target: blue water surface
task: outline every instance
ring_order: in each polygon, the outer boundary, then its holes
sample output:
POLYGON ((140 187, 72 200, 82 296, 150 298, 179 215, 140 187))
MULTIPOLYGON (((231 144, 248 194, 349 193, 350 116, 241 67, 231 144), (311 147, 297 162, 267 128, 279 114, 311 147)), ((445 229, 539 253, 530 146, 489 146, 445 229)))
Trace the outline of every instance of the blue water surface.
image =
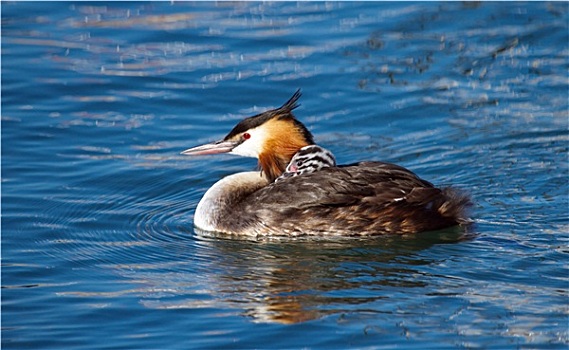
POLYGON ((568 128, 569 2, 400 2, 2 2, 2 188, 2 349, 109 349, 306 348, 310 349, 379 348, 429 349, 474 348, 567 349, 569 305, 569 201, 568 128), (193 211, 204 192, 222 176, 255 168, 255 160, 229 156, 185 157, 178 154, 186 148, 222 138, 240 119, 283 104, 298 87, 304 92, 296 114, 314 134, 318 143, 334 152, 339 163, 376 159, 401 164, 440 186, 454 185, 471 193, 473 227, 410 237, 381 236, 373 238, 250 240, 203 235, 193 229, 193 211))

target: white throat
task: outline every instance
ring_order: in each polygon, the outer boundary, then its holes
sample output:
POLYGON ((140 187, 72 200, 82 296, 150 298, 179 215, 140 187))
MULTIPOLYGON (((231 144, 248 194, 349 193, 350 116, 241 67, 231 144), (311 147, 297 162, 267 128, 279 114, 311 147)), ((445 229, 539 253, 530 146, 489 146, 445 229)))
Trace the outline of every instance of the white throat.
POLYGON ((211 187, 204 195, 197 206, 194 217, 194 225, 200 229, 207 231, 214 231, 223 232, 228 230, 224 227, 231 228, 231 216, 234 211, 235 206, 246 198, 250 194, 263 187, 268 185, 268 180, 257 171, 243 172, 230 175, 220 180, 211 187))

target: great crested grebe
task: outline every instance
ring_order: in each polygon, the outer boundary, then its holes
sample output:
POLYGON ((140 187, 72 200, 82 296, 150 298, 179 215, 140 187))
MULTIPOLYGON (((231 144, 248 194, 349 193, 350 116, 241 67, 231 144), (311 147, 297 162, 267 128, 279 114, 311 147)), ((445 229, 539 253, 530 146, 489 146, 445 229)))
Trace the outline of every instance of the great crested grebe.
POLYGON ((470 205, 469 197, 452 188, 437 188, 403 167, 388 163, 367 161, 336 167, 335 159, 331 152, 314 144, 313 135, 292 113, 301 94, 299 90, 282 106, 242 120, 222 140, 188 149, 181 153, 185 155, 201 155, 227 153, 258 158, 261 171, 243 172, 227 176, 216 183, 207 191, 197 206, 194 218, 194 225, 201 230, 240 235, 341 235, 408 234, 441 229, 470 222, 465 215, 465 208, 470 205))

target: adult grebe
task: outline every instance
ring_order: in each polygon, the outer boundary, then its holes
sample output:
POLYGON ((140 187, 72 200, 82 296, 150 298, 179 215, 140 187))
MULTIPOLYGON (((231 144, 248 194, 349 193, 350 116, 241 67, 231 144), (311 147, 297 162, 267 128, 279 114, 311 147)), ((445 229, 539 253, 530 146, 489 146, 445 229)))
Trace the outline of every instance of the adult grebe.
POLYGON ((292 113, 300 96, 299 90, 283 106, 245 119, 238 123, 223 140, 184 150, 183 155, 200 155, 226 153, 258 158, 261 171, 236 173, 220 180, 207 191, 197 206, 194 218, 194 225, 201 230, 240 235, 367 235, 391 233, 408 234, 445 228, 470 222, 465 215, 465 209, 470 203, 468 196, 450 188, 439 189, 401 166, 380 162, 363 162, 336 167, 334 156, 328 151, 315 145, 311 133, 292 113))

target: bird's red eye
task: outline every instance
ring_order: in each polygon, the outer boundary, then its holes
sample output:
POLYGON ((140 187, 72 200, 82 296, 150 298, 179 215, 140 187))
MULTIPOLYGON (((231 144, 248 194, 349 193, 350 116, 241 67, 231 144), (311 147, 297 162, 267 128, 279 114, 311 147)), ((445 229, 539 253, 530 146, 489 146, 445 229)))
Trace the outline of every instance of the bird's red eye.
POLYGON ((243 137, 245 140, 250 139, 251 135, 249 133, 245 133, 244 132, 243 137))

